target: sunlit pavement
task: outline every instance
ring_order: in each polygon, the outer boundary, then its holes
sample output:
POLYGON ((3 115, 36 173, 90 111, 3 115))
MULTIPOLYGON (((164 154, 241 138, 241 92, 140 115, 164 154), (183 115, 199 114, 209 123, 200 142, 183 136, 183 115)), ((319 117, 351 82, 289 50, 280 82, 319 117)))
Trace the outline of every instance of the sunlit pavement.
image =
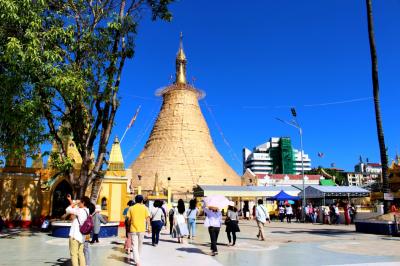
MULTIPOLYGON (((241 231, 238 235, 237 245, 233 247, 227 246, 227 239, 224 226, 221 230, 219 238, 219 255, 212 257, 209 253, 209 238, 206 230, 200 222, 197 226, 198 233, 194 240, 189 240, 184 244, 179 244, 164 231, 159 246, 151 247, 151 239, 146 238, 142 257, 142 263, 147 266, 160 265, 188 265, 193 266, 202 265, 253 265, 374 265, 380 265, 385 266, 400 265, 400 238, 355 233, 354 226, 336 226, 273 222, 265 227, 267 241, 263 242, 256 239, 257 229, 254 221, 240 221, 241 231)), ((44 233, 27 231, 15 231, 0 238, 0 265, 69 265, 68 239, 53 238, 44 233)), ((91 246, 92 260, 91 265, 129 265, 123 246, 124 239, 120 238, 100 239, 101 243, 91 246)))

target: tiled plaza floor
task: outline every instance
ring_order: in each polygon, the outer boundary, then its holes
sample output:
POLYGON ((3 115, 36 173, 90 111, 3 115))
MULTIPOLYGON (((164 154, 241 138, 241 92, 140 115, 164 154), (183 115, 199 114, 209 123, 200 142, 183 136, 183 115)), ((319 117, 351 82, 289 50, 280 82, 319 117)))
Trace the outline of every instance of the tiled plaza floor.
MULTIPOLYGON (((196 239, 185 244, 178 244, 164 232, 159 247, 151 247, 149 238, 145 240, 144 251, 142 255, 143 265, 148 266, 160 265, 165 266, 174 265, 172 266, 187 265, 191 266, 248 265, 254 266, 269 265, 363 265, 385 266, 400 265, 400 238, 354 233, 354 226, 328 226, 324 225, 275 223, 268 224, 266 228, 267 241, 263 242, 256 239, 257 228, 254 221, 240 222, 241 231, 238 235, 237 246, 228 248, 224 225, 219 236, 219 255, 215 257, 209 256, 209 239, 206 230, 201 223, 197 225, 198 233, 196 239)), ((56 266, 69 265, 68 243, 67 239, 54 238, 44 233, 27 231, 18 232, 0 237, 0 265, 52 265, 56 266)), ((129 265, 123 250, 123 239, 119 238, 101 239, 101 243, 91 247, 92 259, 92 265, 129 265)))

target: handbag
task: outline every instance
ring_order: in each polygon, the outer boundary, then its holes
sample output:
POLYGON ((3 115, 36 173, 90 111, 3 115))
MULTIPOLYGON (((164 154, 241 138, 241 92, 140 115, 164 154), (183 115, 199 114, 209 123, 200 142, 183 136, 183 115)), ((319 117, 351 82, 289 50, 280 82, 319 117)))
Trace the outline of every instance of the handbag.
POLYGON ((225 222, 226 227, 231 221, 232 220, 228 217, 226 217, 225 222))

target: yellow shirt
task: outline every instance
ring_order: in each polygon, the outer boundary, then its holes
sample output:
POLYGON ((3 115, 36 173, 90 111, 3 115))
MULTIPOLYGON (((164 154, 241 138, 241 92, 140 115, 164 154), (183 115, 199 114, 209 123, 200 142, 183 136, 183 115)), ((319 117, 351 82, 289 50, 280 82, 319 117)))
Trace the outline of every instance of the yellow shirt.
POLYGON ((145 232, 146 230, 146 219, 150 216, 149 212, 147 208, 144 204, 135 204, 134 206, 130 207, 128 211, 127 216, 130 221, 131 225, 130 226, 130 232, 145 232))

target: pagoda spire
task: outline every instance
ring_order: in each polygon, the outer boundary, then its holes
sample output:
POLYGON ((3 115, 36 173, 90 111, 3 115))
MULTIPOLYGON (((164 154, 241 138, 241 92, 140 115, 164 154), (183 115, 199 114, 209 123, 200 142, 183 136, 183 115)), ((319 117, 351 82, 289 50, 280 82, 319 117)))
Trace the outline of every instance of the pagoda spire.
POLYGON ((187 84, 186 77, 186 64, 187 62, 185 54, 183 48, 183 35, 181 31, 180 36, 180 44, 178 52, 176 58, 176 75, 175 84, 187 84))
POLYGON ((124 162, 121 149, 120 142, 117 136, 116 136, 112 145, 112 146, 109 159, 108 170, 114 171, 119 170, 124 170, 124 162))

